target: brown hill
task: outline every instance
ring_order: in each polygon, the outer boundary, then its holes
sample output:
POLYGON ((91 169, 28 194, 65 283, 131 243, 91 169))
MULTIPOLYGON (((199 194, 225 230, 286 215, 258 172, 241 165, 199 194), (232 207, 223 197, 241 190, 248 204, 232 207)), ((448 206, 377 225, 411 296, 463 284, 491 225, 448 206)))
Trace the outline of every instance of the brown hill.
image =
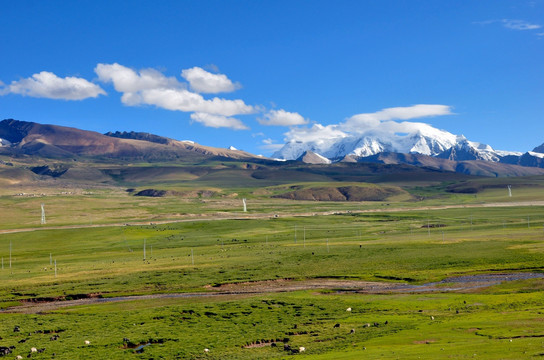
POLYGON ((309 151, 306 151, 298 158, 295 160, 308 164, 328 164, 332 163, 326 158, 320 155, 308 150, 309 151))
POLYGON ((389 197, 402 194, 409 196, 407 192, 398 187, 390 186, 383 186, 367 184, 366 186, 345 186, 337 187, 329 186, 321 187, 299 188, 293 191, 273 196, 274 197, 295 200, 326 201, 383 201, 388 199, 389 197))
POLYGON ((0 147, 1 152, 5 154, 18 154, 35 155, 50 158, 96 157, 126 159, 137 159, 150 161, 173 160, 197 161, 216 156, 237 159, 250 159, 256 156, 242 151, 213 148, 190 142, 171 140, 166 143, 161 143, 145 140, 107 136, 96 132, 55 125, 46 125, 30 122, 8 119, 0 122, 0 137, 9 140, 13 145, 9 147, 0 147))

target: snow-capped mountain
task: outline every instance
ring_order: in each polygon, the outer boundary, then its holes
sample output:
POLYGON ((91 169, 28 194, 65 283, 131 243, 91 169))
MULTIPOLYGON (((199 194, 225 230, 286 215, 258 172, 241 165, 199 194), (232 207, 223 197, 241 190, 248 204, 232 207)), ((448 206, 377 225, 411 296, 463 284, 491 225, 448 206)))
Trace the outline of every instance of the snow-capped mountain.
POLYGON ((436 157, 446 159, 458 161, 471 160, 482 160, 495 162, 499 162, 503 157, 512 155, 519 156, 523 153, 517 152, 512 152, 497 150, 495 150, 489 145, 471 141, 461 136, 455 145, 436 156, 436 157))
POLYGON ((326 139, 319 139, 305 142, 300 140, 293 140, 288 142, 278 151, 271 156, 275 158, 291 160, 300 158, 307 150, 334 161, 342 159, 346 156, 365 157, 384 152, 391 153, 405 153, 420 154, 453 160, 483 160, 497 162, 503 157, 509 155, 521 156, 521 153, 494 150, 491 146, 484 144, 467 140, 463 135, 455 135, 446 131, 437 129, 427 124, 420 124, 412 133, 374 133, 352 134, 326 139))
POLYGON ((11 142, 5 139, 1 138, 0 139, 0 147, 5 146, 10 146, 11 144, 11 142))

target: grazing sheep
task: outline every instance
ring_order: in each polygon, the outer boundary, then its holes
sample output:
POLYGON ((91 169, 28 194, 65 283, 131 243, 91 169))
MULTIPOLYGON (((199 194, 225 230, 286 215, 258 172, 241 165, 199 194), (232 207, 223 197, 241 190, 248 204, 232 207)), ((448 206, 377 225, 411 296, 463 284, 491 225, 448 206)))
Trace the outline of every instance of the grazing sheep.
POLYGON ((86 345, 90 345, 90 341, 89 340, 85 340, 84 343, 86 345))
POLYGON ((431 320, 435 320, 434 316, 431 315, 430 318, 431 320))
POLYGON ((39 350, 36 349, 38 348, 32 347, 30 351, 32 352, 30 353, 35 353, 39 350))
POLYGON ((204 350, 205 353, 208 353, 209 351, 208 347, 207 349, 206 347, 204 350))
POLYGON ((349 306, 346 310, 347 312, 351 312, 352 310, 351 306, 350 308, 349 306))
POLYGON ((355 333, 355 329, 351 329, 350 334, 354 334, 355 333))
POLYGON ((304 352, 306 350, 305 347, 299 347, 299 352, 304 352))
POLYGON ((371 324, 369 323, 367 323, 362 326, 365 328, 367 328, 371 326, 371 324))
POLYGON ((24 358, 20 355, 17 355, 16 358, 17 360, 21 360, 24 358))
POLYGON ((336 324, 335 324, 333 328, 339 328, 340 326, 340 324, 338 323, 336 324))

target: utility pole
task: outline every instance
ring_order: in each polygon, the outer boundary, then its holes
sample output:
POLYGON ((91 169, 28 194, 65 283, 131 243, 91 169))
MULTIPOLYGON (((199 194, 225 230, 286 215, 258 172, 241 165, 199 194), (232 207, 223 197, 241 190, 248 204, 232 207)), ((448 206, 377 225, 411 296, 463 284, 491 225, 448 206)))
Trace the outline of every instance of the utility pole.
POLYGON ((44 208, 44 204, 42 202, 41 207, 41 225, 46 224, 45 212, 44 208))

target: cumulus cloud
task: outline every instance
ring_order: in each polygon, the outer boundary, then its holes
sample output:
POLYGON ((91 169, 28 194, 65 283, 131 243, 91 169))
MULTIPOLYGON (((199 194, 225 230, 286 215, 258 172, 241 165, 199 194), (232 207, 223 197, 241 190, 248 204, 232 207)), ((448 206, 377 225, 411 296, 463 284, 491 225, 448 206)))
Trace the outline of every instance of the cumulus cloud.
POLYGON ((265 114, 264 113, 264 118, 258 120, 259 123, 263 125, 269 125, 286 126, 303 125, 308 123, 308 120, 303 117, 299 114, 295 112, 288 112, 282 109, 278 110, 272 110, 265 114))
POLYGON ((191 119, 204 125, 208 127, 219 128, 230 128, 236 130, 246 130, 249 128, 244 125, 241 121, 235 118, 218 115, 211 114, 207 113, 197 112, 190 115, 191 119))
POLYGON ((143 69, 138 72, 132 69, 116 63, 112 64, 98 64, 95 68, 95 72, 98 76, 99 80, 106 83, 113 83, 115 90, 124 93, 135 93, 143 90, 161 88, 184 88, 185 85, 177 81, 177 79, 173 77, 167 77, 160 72, 154 69, 143 69))
MULTIPOLYGON (((114 64, 98 64, 95 71, 102 82, 111 82, 116 90, 123 93, 121 99, 124 104, 129 106, 146 105, 152 105, 169 110, 177 111, 205 113, 211 115, 220 115, 224 117, 236 115, 255 113, 256 107, 245 104, 243 100, 232 100, 215 97, 211 99, 205 99, 202 95, 188 90, 186 84, 179 82, 175 77, 167 77, 159 71, 152 69, 145 69, 137 71, 116 63, 114 64)), ((205 124, 214 123, 192 119, 205 124)))
POLYGON ((225 74, 213 74, 199 67, 193 67, 193 68, 182 70, 181 76, 189 82, 191 89, 199 93, 212 93, 231 92, 237 90, 242 86, 238 83, 233 83, 225 74))
POLYGON ((384 134, 411 133, 419 131, 432 131, 432 127, 425 123, 405 121, 397 121, 437 116, 449 115, 453 114, 450 106, 442 105, 436 105, 421 104, 408 107, 400 107, 388 108, 372 113, 365 113, 354 115, 343 122, 324 126, 320 124, 314 124, 310 127, 299 127, 290 129, 285 135, 285 140, 288 142, 298 141, 303 142, 322 142, 332 140, 336 140, 350 136, 359 136, 365 134, 384 134))
POLYGON ((250 114, 254 112, 254 108, 250 105, 246 105, 243 100, 229 100, 215 97, 209 100, 205 99, 199 94, 194 93, 184 89, 148 89, 140 92, 134 98, 130 100, 136 103, 130 105, 143 104, 154 105, 169 110, 188 112, 201 112, 218 115, 229 116, 244 114, 250 114))
POLYGON ((82 100, 88 98, 95 98, 101 95, 106 95, 106 92, 99 86, 82 78, 74 77, 69 77, 61 78, 51 72, 44 71, 35 74, 31 77, 12 82, 0 91, 0 95, 11 93, 26 96, 41 98, 69 100, 82 100))

